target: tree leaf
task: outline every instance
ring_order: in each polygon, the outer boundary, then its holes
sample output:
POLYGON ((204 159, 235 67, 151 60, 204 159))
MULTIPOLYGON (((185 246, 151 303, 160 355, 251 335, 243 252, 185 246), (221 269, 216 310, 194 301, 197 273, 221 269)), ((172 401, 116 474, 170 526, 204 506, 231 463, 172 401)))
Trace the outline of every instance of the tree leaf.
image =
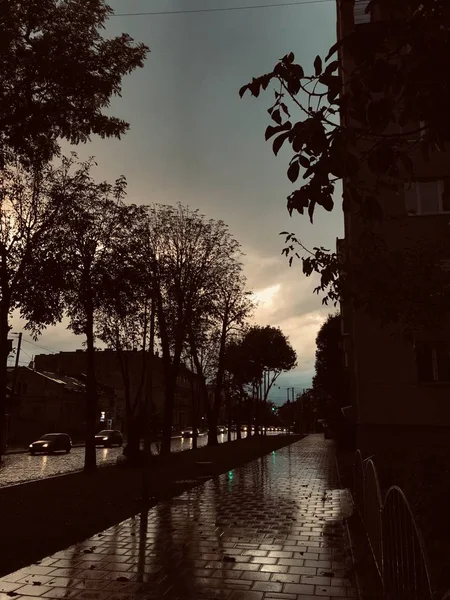
POLYGON ((248 89, 248 84, 242 86, 239 91, 239 96, 242 98, 245 93, 248 89))
POLYGON ((275 127, 273 126, 268 126, 266 129, 265 136, 265 140, 268 141, 274 135, 283 131, 290 131, 291 127, 291 123, 288 121, 283 124, 275 127))
POLYGON ((301 165, 302 166, 306 169, 308 169, 310 166, 310 160, 303 155, 300 155, 299 157, 299 161, 301 165))
POLYGON ((271 117, 277 124, 281 125, 282 121, 279 108, 275 110, 272 111, 271 117))
POLYGON ((289 132, 285 132, 280 135, 274 140, 273 145, 273 151, 276 156, 285 141, 289 136, 289 132))
POLYGON ((325 59, 325 61, 328 61, 331 56, 342 46, 344 41, 347 38, 343 38, 339 40, 339 41, 332 45, 325 59))
POLYGON ((287 172, 287 175, 292 184, 293 183, 298 179, 300 168, 299 164, 297 159, 290 164, 290 165, 287 172))
POLYGON ((294 54, 291 52, 283 58, 283 61, 287 63, 292 64, 295 58, 294 54))
POLYGON ((321 56, 316 56, 314 63, 315 74, 316 76, 320 76, 322 72, 322 61, 320 57, 321 56))
POLYGON ((327 65, 324 72, 325 75, 330 75, 339 68, 339 61, 337 60, 335 60, 327 65))
POLYGON ((310 197, 308 208, 308 216, 309 214, 311 225, 313 222, 313 218, 314 210, 316 202, 312 199, 310 197))

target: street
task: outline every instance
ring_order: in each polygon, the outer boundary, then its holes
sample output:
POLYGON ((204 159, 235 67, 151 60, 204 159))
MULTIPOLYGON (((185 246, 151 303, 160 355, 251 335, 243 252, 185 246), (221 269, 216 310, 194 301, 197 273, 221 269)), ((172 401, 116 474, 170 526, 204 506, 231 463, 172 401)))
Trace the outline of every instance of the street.
MULTIPOLYGON (((7 454, 4 458, 4 462, 0 470, 0 488, 8 486, 71 472, 82 470, 84 462, 84 447, 79 448, 73 448, 70 454, 40 455, 31 456, 27 453, 17 454, 7 454)), ((123 448, 112 448, 108 449, 97 448, 97 465, 102 466, 115 464, 118 456, 123 452, 123 448)), ((192 438, 174 438, 172 442, 172 453, 192 449, 192 438)), ((207 434, 199 436, 197 442, 199 448, 207 444, 207 434)), ((228 439, 226 433, 218 436, 219 443, 222 443, 228 439)), ((154 444, 152 450, 156 454, 159 450, 154 444)), ((232 432, 232 439, 235 440, 236 434, 232 432)), ((242 432, 242 438, 246 437, 246 433, 242 432)))

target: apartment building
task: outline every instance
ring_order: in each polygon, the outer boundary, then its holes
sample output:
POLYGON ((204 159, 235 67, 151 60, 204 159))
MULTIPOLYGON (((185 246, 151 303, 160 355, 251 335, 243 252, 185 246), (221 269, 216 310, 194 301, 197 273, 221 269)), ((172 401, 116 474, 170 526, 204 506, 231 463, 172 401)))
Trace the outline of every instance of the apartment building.
MULTIPOLYGON (((416 336, 414 343, 406 342, 394 326, 381 328, 380 323, 361 310, 356 310, 350 301, 341 306, 343 345, 345 352, 345 363, 351 374, 352 399, 357 429, 357 445, 366 456, 402 446, 405 451, 413 451, 422 445, 440 446, 448 443, 450 432, 450 336, 444 325, 437 331, 424 331, 416 336)), ((449 234, 450 204, 444 192, 450 171, 449 153, 435 152, 427 162, 418 152, 412 156, 414 171, 413 181, 399 194, 386 190, 381 200, 386 217, 378 227, 378 232, 391 249, 412 248, 425 240, 449 234)), ((339 40, 356 28, 368 28, 383 15, 365 13, 369 0, 337 0, 337 34, 339 40)), ((345 239, 337 241, 337 251, 356 261, 358 240, 364 226, 356 211, 345 212, 345 239)), ((352 59, 341 50, 342 76, 345 84, 353 67, 352 59)), ((368 168, 364 174, 368 183, 375 178, 368 168)), ((341 125, 346 127, 348 116, 341 113, 341 125)))

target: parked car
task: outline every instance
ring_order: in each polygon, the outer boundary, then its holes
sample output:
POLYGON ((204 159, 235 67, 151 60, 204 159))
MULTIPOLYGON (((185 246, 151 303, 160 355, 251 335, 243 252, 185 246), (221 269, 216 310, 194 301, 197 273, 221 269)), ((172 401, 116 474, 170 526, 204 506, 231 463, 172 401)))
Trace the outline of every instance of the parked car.
POLYGON ((71 450, 72 446, 72 441, 68 434, 62 433, 50 433, 42 436, 36 441, 29 445, 29 450, 31 455, 38 453, 52 454, 59 451, 64 451, 68 454, 71 450))
POLYGON ((220 436, 220 434, 225 434, 227 432, 227 428, 224 426, 218 426, 217 428, 217 432, 220 436))
POLYGON ((95 442, 96 446, 101 445, 99 446, 110 447, 117 444, 120 448, 123 444, 123 436, 121 432, 117 430, 103 430, 96 434, 95 438, 95 442))
MULTIPOLYGON (((186 429, 182 431, 182 437, 184 438, 188 438, 193 437, 194 433, 194 429, 192 428, 186 428, 186 429)), ((197 428, 196 432, 198 437, 200 435, 200 431, 197 428)))

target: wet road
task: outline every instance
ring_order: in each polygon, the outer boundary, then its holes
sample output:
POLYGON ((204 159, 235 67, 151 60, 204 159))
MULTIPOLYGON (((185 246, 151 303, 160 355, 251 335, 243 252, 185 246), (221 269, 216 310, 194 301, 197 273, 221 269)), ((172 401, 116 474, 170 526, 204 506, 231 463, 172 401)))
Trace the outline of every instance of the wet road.
MULTIPOLYGON (((84 463, 84 447, 82 448, 73 448, 70 454, 43 455, 15 454, 9 454, 4 457, 4 463, 0 468, 0 488, 7 486, 81 470, 84 463)), ((113 448, 107 449, 97 448, 97 465, 102 466, 115 464, 118 456, 122 454, 122 448, 113 448)), ((172 453, 192 449, 192 439, 177 438, 172 440, 172 453)), ((198 439, 198 448, 207 444, 207 435, 200 435, 198 439)), ((222 443, 227 440, 227 434, 218 436, 218 442, 222 443)), ((155 444, 152 449, 154 454, 158 453, 158 449, 155 444)), ((234 432, 231 439, 235 439, 234 432)), ((242 437, 247 436, 243 432, 242 437)))
POLYGON ((316 434, 222 475, 175 498, 159 503, 149 511, 127 520, 76 545, 0 579, 0 593, 22 600, 39 597, 43 600, 66 598, 77 600, 124 600, 128 599, 207 600, 331 600, 356 598, 357 592, 348 577, 353 570, 344 520, 353 512, 350 492, 338 488, 332 442, 316 434))

